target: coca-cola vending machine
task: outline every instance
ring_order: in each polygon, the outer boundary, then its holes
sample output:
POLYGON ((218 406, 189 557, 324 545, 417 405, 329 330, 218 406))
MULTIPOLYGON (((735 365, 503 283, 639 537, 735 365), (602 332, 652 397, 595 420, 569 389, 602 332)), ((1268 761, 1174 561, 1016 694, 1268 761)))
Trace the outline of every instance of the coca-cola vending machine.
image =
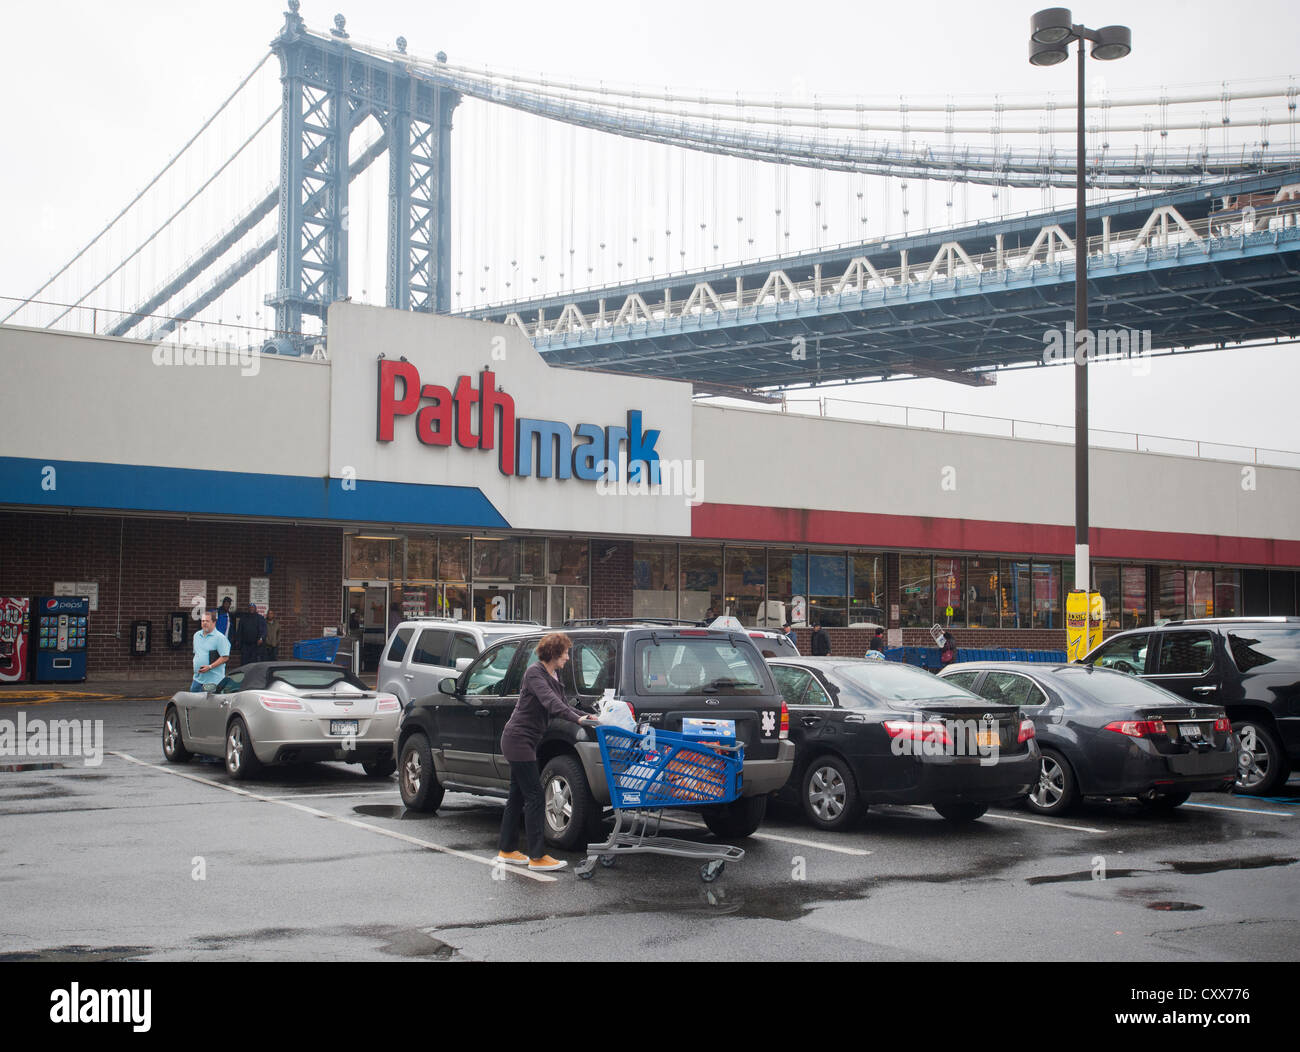
POLYGON ((30 603, 28 597, 14 597, 0 596, 0 682, 21 682, 29 679, 30 665, 30 603))

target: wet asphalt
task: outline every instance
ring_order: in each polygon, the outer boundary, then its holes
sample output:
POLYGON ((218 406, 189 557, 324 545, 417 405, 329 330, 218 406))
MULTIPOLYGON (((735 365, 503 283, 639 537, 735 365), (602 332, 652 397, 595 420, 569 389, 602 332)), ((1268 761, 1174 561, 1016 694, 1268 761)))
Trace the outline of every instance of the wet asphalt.
MULTIPOLYGON (((255 782, 234 783, 215 760, 168 765, 161 753, 162 700, 103 698, 91 687, 76 702, 0 696, 0 719, 102 719, 105 751, 99 767, 72 757, 0 757, 0 960, 814 960, 1285 961, 1300 954, 1300 781, 1270 800, 1205 793, 1170 815, 1149 815, 1132 802, 1090 802, 1068 817, 1047 821, 1022 810, 997 809, 967 828, 954 827, 924 807, 876 807, 851 831, 837 835, 817 831, 787 810, 772 811, 757 837, 741 842, 747 855, 706 886, 691 861, 654 856, 628 856, 584 882, 568 869, 546 880, 492 866, 501 803, 451 792, 436 816, 404 811, 394 778, 374 781, 355 766, 334 763, 269 769, 255 782)), ((712 843, 695 814, 680 811, 674 835, 712 843)))

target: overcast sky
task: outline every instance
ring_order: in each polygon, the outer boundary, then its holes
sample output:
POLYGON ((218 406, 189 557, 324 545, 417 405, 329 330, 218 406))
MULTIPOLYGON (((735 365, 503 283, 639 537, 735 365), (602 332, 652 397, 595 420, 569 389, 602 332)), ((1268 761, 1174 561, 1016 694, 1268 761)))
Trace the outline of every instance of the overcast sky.
MULTIPOLYGON (((1054 91, 1063 106, 1073 99, 1073 67, 1035 69, 1026 60, 1027 21, 1037 4, 1003 2, 815 5, 714 3, 500 2, 471 5, 369 0, 343 12, 355 37, 387 45, 403 34, 414 54, 446 51, 453 61, 576 77, 754 92, 945 95, 1054 91)), ((6 55, 0 71, 5 107, 4 161, 0 168, 0 296, 23 296, 33 291, 151 177, 257 61, 282 23, 284 3, 267 0, 86 3, 5 4, 6 55)), ((1300 348, 1289 347, 1196 355, 1154 365, 1149 377, 1135 377, 1121 366, 1093 371, 1093 424, 1100 427, 1300 450, 1300 348)), ((1134 52, 1127 60, 1091 67, 1115 94, 1151 87, 1283 78, 1299 73, 1300 5, 1284 0, 1246 0, 1230 5, 1204 0, 1145 0, 1141 3, 1096 2, 1075 9, 1075 17, 1095 26, 1120 21, 1133 29, 1134 52)), ((857 398, 1068 423, 1072 418, 1072 382, 1067 369, 1004 377, 997 389, 972 390, 936 380, 859 387, 857 398)), ((304 0, 302 14, 313 27, 328 27, 338 8, 304 0)))

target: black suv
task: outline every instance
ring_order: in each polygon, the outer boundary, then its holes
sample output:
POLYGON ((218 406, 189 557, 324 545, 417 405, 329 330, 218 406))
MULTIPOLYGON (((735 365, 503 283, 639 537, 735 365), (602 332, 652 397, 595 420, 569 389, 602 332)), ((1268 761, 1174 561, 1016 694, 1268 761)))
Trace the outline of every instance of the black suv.
POLYGON ((1293 766, 1300 764, 1300 617, 1241 617, 1171 621, 1157 627, 1125 631, 1110 638, 1083 659, 1084 663, 1134 674, 1188 699, 1224 707, 1240 742, 1236 792, 1266 797, 1284 785, 1293 766))
MULTIPOLYGON (((630 705, 638 720, 657 728, 680 730, 684 717, 735 719, 737 739, 744 744, 743 796, 733 803, 700 808, 705 823, 716 836, 729 839, 752 835, 764 817, 768 794, 782 786, 791 774, 795 748, 788 738, 788 713, 764 659, 746 632, 692 628, 679 625, 611 622, 567 630, 574 646, 560 676, 567 699, 584 713, 593 713, 607 690, 630 705)), ((418 698, 403 710, 395 744, 401 795, 407 807, 424 812, 438 809, 446 789, 505 798, 509 788, 509 764, 501 754, 501 733, 515 706, 525 668, 536 659, 535 647, 545 633, 540 631, 495 642, 458 676, 443 679, 439 694, 418 698)), ((610 800, 595 733, 568 721, 552 720, 537 750, 545 799, 546 839, 550 845, 567 850, 602 837, 603 810, 610 800)))

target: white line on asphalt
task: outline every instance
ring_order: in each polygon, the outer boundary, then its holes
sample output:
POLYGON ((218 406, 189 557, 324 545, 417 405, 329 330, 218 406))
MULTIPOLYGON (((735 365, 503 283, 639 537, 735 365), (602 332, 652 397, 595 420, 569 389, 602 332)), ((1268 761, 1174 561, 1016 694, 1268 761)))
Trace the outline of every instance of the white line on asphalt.
MULTIPOLYGON (((871 855, 873 851, 818 842, 769 833, 755 833, 750 835, 755 839, 769 840, 859 857, 871 855)), ((663 819, 665 824, 670 823, 701 829, 707 829, 707 825, 678 818, 663 819)))
MULTIPOLYGON (((1087 832, 1097 834, 1105 834, 1111 831, 1091 827, 1087 827, 1035 818, 1007 815, 999 813, 987 812, 981 817, 1007 820, 1065 829, 1072 831, 1087 832)), ((888 804, 884 805, 872 805, 878 807, 883 807, 913 809, 928 809, 928 805, 910 804, 888 804)))
POLYGON ((266 798, 274 800, 287 800, 309 798, 344 797, 373 796, 379 795, 390 796, 394 795, 395 790, 366 790, 293 794, 285 794, 266 798))
POLYGON ((1283 817, 1293 817, 1295 813, 1282 811, 1251 809, 1221 805, 1216 805, 1193 803, 1185 803, 1183 808, 1196 808, 1222 810, 1245 813, 1269 815, 1283 817))
MULTIPOLYGON (((461 851, 395 831, 293 802, 288 798, 268 796, 148 762, 120 752, 108 753, 137 765, 263 802, 275 803, 304 813, 361 829, 417 846, 494 868, 498 866, 494 858, 461 851)), ((536 873, 516 867, 500 866, 503 871, 540 882, 554 882, 557 878, 545 873, 536 873)))

